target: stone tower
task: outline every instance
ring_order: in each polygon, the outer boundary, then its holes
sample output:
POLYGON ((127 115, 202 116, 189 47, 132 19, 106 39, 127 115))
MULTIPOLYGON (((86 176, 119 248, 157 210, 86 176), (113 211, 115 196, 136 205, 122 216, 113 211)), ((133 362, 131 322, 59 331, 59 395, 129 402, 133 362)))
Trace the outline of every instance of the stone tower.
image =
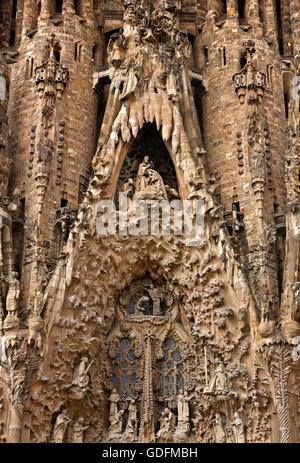
POLYGON ((299 3, 295 0, 124 0, 4 0, 0 7, 0 160, 0 424, 2 442, 299 442, 300 239, 299 112, 300 52, 299 3), (180 206, 189 200, 192 216, 202 213, 202 240, 192 240, 185 229, 178 233, 173 212, 167 234, 160 214, 157 229, 144 233, 126 233, 124 217, 130 217, 136 201, 143 202, 143 213, 136 222, 147 224, 153 208, 171 203, 180 206), (106 201, 112 202, 117 225, 112 232, 100 233, 106 201), (119 193, 127 193, 127 204, 121 203, 119 193))

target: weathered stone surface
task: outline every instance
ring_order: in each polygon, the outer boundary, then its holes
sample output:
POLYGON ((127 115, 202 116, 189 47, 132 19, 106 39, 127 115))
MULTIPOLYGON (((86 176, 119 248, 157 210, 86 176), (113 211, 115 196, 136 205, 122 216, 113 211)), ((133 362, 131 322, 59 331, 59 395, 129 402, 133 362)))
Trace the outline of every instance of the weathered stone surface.
POLYGON ((300 115, 297 84, 300 79, 300 8, 297 0, 282 0, 277 14, 272 0, 229 0, 155 0, 151 1, 65 0, 20 1, 4 0, 0 6, 0 441, 4 442, 299 442, 300 320, 300 115), (134 200, 156 201, 179 200, 204 200, 203 242, 194 246, 185 234, 167 234, 101 236, 97 233, 98 201, 112 199, 119 209, 118 192, 128 193, 127 212, 134 200))

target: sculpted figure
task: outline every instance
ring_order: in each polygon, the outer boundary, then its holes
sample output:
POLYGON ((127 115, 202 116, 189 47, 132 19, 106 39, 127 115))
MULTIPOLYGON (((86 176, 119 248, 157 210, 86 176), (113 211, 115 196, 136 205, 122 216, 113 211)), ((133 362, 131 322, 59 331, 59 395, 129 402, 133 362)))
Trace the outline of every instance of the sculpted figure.
POLYGON ((178 423, 182 422, 187 423, 189 423, 190 419, 189 412, 189 401, 190 401, 192 397, 188 395, 187 391, 184 392, 181 390, 178 395, 177 399, 178 419, 178 423))
POLYGON ((37 147, 38 149, 38 162, 42 164, 44 166, 48 166, 50 162, 52 153, 53 145, 53 144, 52 140, 46 137, 43 137, 39 142, 37 147))
POLYGON ((124 413, 124 410, 121 410, 117 412, 117 413, 114 417, 110 423, 109 432, 111 433, 115 433, 120 434, 122 431, 122 417, 124 413))
POLYGON ((189 397, 186 390, 184 393, 181 389, 178 395, 177 399, 178 421, 175 433, 175 440, 181 442, 185 442, 190 432, 190 424, 189 407, 189 403, 191 396, 189 397))
POLYGON ((154 288, 153 284, 151 284, 151 288, 149 291, 149 293, 153 301, 153 314, 154 316, 158 316, 161 315, 160 300, 160 291, 156 288, 154 288))
POLYGON ((225 374, 225 369, 223 364, 221 360, 218 360, 218 364, 215 370, 212 375, 209 385, 208 390, 210 392, 221 392, 225 390, 227 386, 227 382, 225 374))
POLYGON ((89 381, 88 371, 91 365, 91 362, 87 367, 88 359, 88 358, 84 356, 81 360, 79 364, 75 369, 74 371, 73 380, 73 384, 79 385, 77 386, 82 389, 86 389, 88 385, 89 381))
POLYGON ((214 429, 217 443, 226 443, 227 440, 226 435, 224 423, 220 414, 218 413, 216 413, 215 418, 215 424, 214 429))
POLYGON ((234 415, 234 419, 232 423, 232 427, 235 443, 244 443, 246 442, 245 435, 245 431, 244 424, 238 412, 235 412, 234 415))
POLYGON ((53 433, 53 438, 55 443, 62 443, 64 438, 65 433, 68 425, 71 420, 66 414, 66 410, 62 410, 62 411, 57 417, 54 428, 53 433))
POLYGON ((126 427, 125 434, 129 437, 135 438, 137 434, 137 408, 135 399, 131 399, 128 409, 128 419, 126 427))
POLYGON ((120 399, 119 395, 115 388, 114 388, 111 393, 109 397, 110 405, 109 418, 109 422, 112 423, 116 418, 118 414, 118 403, 120 399))
POLYGON ((149 198, 156 199, 167 199, 167 195, 165 187, 162 179, 158 172, 154 170, 148 156, 146 156, 143 161, 139 166, 136 183, 135 192, 133 199, 145 199, 149 198))
POLYGON ((83 426, 84 420, 81 416, 74 424, 73 426, 72 433, 72 442, 75 443, 83 443, 83 439, 84 431, 90 427, 88 426, 83 426))
POLYGON ((125 183, 123 188, 123 192, 126 193, 129 198, 131 198, 133 194, 134 190, 134 182, 132 178, 129 178, 127 182, 125 183))
POLYGON ((136 305, 135 315, 143 315, 145 310, 144 304, 150 301, 150 299, 148 297, 144 296, 142 296, 138 301, 136 305))
POLYGON ((20 294, 20 284, 18 278, 17 280, 18 274, 19 273, 14 272, 13 271, 11 275, 8 279, 8 283, 9 287, 6 300, 6 309, 8 313, 8 315, 15 315, 18 307, 19 298, 20 294))
POLYGON ((157 439, 164 443, 170 442, 172 441, 175 425, 174 420, 175 422, 175 417, 174 415, 169 408, 165 408, 163 411, 159 420, 160 422, 160 428, 156 435, 157 439))

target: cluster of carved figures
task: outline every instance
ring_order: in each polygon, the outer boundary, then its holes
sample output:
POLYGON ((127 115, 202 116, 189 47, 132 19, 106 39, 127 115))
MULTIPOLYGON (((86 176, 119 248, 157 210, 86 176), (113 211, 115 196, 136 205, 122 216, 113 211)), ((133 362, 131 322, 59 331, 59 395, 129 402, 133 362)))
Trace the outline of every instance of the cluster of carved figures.
MULTIPOLYGON (((95 156, 91 181, 79 210, 61 210, 57 219, 62 231, 56 267, 47 274, 46 243, 40 229, 40 214, 31 231, 28 226, 24 262, 32 264, 35 271, 29 286, 28 307, 20 309, 21 295, 19 276, 11 268, 10 210, 14 211, 13 202, 2 205, 9 162, 1 164, 6 149, 5 134, 1 133, 0 196, 0 357, 1 366, 0 420, 8 423, 7 430, 2 429, 1 440, 13 442, 216 442, 291 442, 299 439, 300 405, 298 360, 300 339, 299 310, 300 288, 291 275, 284 291, 282 311, 276 314, 270 274, 274 256, 273 229, 262 222, 260 247, 250 250, 256 288, 236 253, 224 221, 223 209, 216 199, 216 178, 207 176, 203 160, 204 154, 187 65, 190 48, 187 34, 180 32, 177 1, 161 1, 158 8, 138 0, 125 0, 124 29, 111 36, 108 48, 111 77, 110 92, 95 156), (135 171, 120 187, 130 199, 204 199, 204 238, 200 246, 190 246, 185 236, 99 236, 96 232, 99 199, 113 199, 122 167, 133 141, 146 124, 155 124, 175 166, 179 186, 167 185, 146 150, 135 171)), ((249 41, 243 45, 248 64, 234 79, 237 95, 246 112, 245 123, 252 189, 261 219, 265 192, 269 143, 268 124, 261 105, 264 95, 265 75, 256 69, 254 44, 249 41)), ((45 58, 36 68, 37 91, 41 98, 41 118, 36 131, 38 155, 35 166, 35 183, 40 213, 48 184, 55 130, 58 126, 56 108, 68 79, 68 71, 54 58, 60 47, 53 35, 47 41, 45 58)), ((291 109, 288 177, 292 171, 294 182, 289 191, 290 236, 296 236, 299 229, 299 186, 297 182, 299 107, 291 109)), ((299 240, 289 241, 289 253, 295 253, 299 240)), ((235 228, 239 230, 237 212, 234 217, 235 228)), ((296 59, 295 72, 299 74, 299 64, 296 59)))

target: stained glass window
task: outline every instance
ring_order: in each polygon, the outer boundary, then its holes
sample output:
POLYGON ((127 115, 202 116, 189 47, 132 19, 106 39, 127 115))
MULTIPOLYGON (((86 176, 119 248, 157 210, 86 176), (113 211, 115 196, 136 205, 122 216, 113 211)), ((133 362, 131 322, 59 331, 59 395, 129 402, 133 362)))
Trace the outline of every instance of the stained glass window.
POLYGON ((180 347, 179 347, 174 339, 170 337, 166 339, 163 345, 164 352, 163 359, 157 362, 156 367, 157 372, 158 376, 157 380, 158 386, 158 397, 167 399, 172 397, 181 390, 184 390, 184 366, 182 362, 183 358, 181 352, 179 351, 180 347))
POLYGON ((138 365, 138 360, 135 356, 131 340, 127 338, 124 338, 119 341, 119 347, 116 351, 116 356, 111 368, 113 373, 112 378, 113 383, 120 396, 120 398, 125 399, 130 396, 132 397, 136 397, 136 384, 138 365))

